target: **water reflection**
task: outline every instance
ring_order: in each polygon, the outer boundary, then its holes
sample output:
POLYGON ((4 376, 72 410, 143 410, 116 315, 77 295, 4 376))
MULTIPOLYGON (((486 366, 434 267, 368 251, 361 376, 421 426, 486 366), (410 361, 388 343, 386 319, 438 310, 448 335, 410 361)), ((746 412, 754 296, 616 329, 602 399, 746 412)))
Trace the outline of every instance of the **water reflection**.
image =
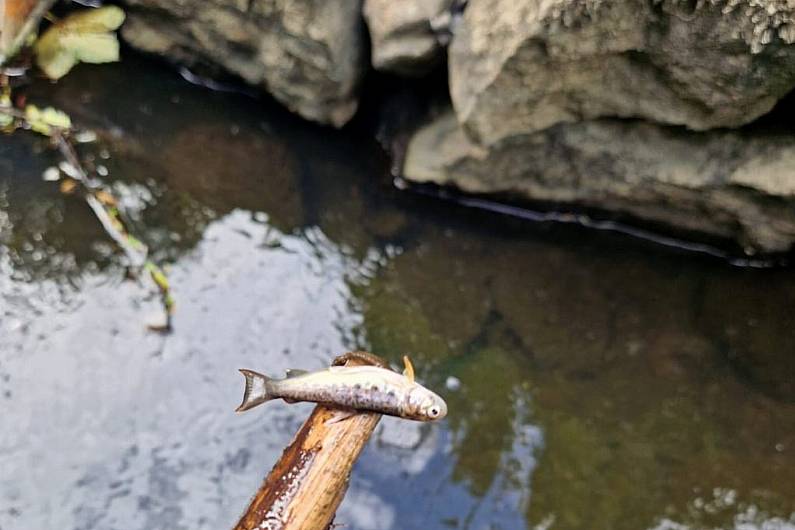
POLYGON ((6 507, 1 526, 39 528, 56 525, 68 528, 214 528, 231 525, 248 495, 257 488, 263 468, 278 456, 307 411, 307 406, 274 407, 264 415, 238 416, 231 413, 239 399, 240 381, 234 367, 254 365, 278 373, 295 364, 317 368, 345 347, 338 329, 356 326, 356 317, 347 311, 347 289, 339 256, 330 245, 314 247, 302 238, 277 234, 246 212, 235 211, 210 224, 198 246, 173 265, 171 275, 181 304, 175 319, 176 333, 164 339, 143 329, 136 285, 129 282, 85 286, 71 295, 81 303, 69 312, 44 309, 4 346, 5 390, 9 395, 0 442, 0 495, 6 507), (280 246, 256 244, 278 238, 280 246), (265 296, 279 303, 262 303, 265 296))
POLYGON ((795 368, 791 345, 795 342, 795 275, 789 270, 747 271, 572 228, 529 225, 400 194, 382 185, 386 165, 366 137, 353 131, 337 134, 307 126, 265 103, 194 88, 151 64, 133 61, 117 66, 79 68, 57 85, 36 85, 27 96, 56 104, 102 133, 100 143, 83 147, 83 155, 108 171, 107 180, 127 212, 132 230, 150 246, 157 261, 168 264, 177 307, 171 336, 146 333, 147 294, 124 278, 124 265, 79 197, 65 196, 39 176, 53 160, 41 141, 24 135, 0 139, 0 354, 0 528, 158 529, 230 527, 310 407, 277 403, 249 415, 234 416, 241 384, 235 368, 248 366, 276 374, 289 367, 316 368, 347 348, 366 347, 395 362, 406 353, 414 358, 419 378, 443 393, 451 408, 446 422, 434 426, 385 419, 359 463, 337 521, 353 529, 684 529, 719 528, 792 530, 795 507, 795 368), (115 99, 127 87, 124 106, 115 99))
MULTIPOLYGON (((717 313, 707 293, 716 285, 728 293, 750 278, 745 271, 732 271, 670 259, 644 260, 640 254, 600 254, 524 240, 492 239, 489 246, 465 243, 465 230, 428 230, 422 244, 393 260, 365 292, 364 319, 379 350, 425 352, 438 366, 430 374, 451 373, 461 379, 463 402, 450 395, 451 409, 466 410, 464 417, 450 415, 449 424, 460 442, 455 444, 456 472, 452 477, 482 497, 489 484, 512 471, 501 459, 518 430, 510 425, 517 391, 532 396, 530 421, 542 427, 544 443, 529 486, 528 524, 566 528, 647 528, 664 513, 698 523, 687 507, 694 492, 730 486, 748 503, 760 503, 786 519, 792 513, 795 485, 790 468, 795 409, 784 399, 774 399, 738 373, 735 360, 727 356, 704 315, 717 313), (460 270, 466 271, 467 286, 437 281, 460 270), (388 314, 413 332, 404 334, 386 325, 388 314)), ((757 320, 757 324, 784 334, 774 340, 792 340, 792 329, 785 330, 791 275, 781 271, 764 276, 779 283, 779 291, 765 290, 767 303, 754 309, 722 300, 725 313, 770 311, 774 306, 785 323, 757 320)), ((745 350, 742 356, 781 380, 791 379, 789 348, 777 342, 764 350, 775 362, 745 350)), ((734 513, 722 512, 715 526, 731 523, 734 513)), ((746 343, 738 340, 730 347, 739 349, 746 343)))

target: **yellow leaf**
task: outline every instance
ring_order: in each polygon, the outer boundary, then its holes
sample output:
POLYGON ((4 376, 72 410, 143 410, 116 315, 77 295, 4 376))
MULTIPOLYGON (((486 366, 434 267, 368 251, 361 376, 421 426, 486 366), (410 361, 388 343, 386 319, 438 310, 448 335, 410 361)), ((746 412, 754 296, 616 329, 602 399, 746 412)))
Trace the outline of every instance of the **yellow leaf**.
POLYGON ((40 109, 34 105, 28 105, 25 109, 25 118, 32 130, 48 136, 52 134, 53 128, 66 129, 71 128, 71 120, 69 116, 63 112, 50 107, 40 109))
POLYGON ((12 109, 12 105, 10 97, 10 91, 4 86, 0 91, 0 129, 6 129, 14 123, 14 117, 8 112, 2 112, 6 109, 10 111, 12 109))
POLYGON ((60 20, 54 25, 62 30, 67 30, 86 33, 94 33, 114 31, 118 29, 125 20, 125 14, 123 10, 116 6, 106 6, 93 9, 88 9, 74 13, 60 20))
POLYGON ((146 262, 145 267, 149 272, 151 277, 156 284, 162 291, 167 292, 169 291, 169 284, 168 279, 164 272, 156 265, 150 261, 146 262))
POLYGON ((2 107, 0 107, 0 129, 5 129, 10 127, 14 122, 14 118, 9 114, 3 112, 2 107))
POLYGON ((105 6, 100 8, 83 11, 69 16, 52 25, 37 41, 35 48, 37 64, 46 75, 52 79, 58 79, 67 73, 77 62, 98 63, 114 62, 119 60, 119 41, 113 32, 123 23, 126 14, 117 6, 105 6))

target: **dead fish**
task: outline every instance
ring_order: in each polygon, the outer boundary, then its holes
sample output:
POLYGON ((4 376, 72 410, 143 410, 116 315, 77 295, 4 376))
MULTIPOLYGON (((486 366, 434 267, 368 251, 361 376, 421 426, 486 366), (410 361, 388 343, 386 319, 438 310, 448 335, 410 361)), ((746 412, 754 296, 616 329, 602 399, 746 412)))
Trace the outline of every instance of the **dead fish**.
POLYGON ((345 409, 366 410, 418 421, 431 421, 443 418, 447 412, 447 405, 441 397, 415 381, 413 367, 408 357, 404 357, 405 370, 402 375, 386 368, 374 366, 333 366, 327 369, 313 372, 290 369, 284 379, 274 379, 251 370, 240 369, 246 380, 244 396, 237 412, 248 410, 267 401, 280 398, 289 403, 304 401, 319 403, 345 409))

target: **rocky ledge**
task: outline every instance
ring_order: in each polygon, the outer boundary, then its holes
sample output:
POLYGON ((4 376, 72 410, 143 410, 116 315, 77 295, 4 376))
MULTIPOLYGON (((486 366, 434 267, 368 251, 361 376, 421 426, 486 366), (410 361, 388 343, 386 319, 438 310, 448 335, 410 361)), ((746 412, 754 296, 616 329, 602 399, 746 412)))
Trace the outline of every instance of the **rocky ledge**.
POLYGON ((410 143, 404 169, 406 176, 417 182, 455 186, 466 193, 499 194, 570 207, 574 206, 625 214, 626 218, 645 221, 723 240, 737 240, 749 254, 759 252, 787 252, 795 241, 795 135, 748 136, 734 130, 705 134, 689 132, 642 122, 605 119, 571 124, 559 124, 542 131, 509 137, 486 148, 470 141, 452 112, 448 112, 416 133, 410 143))
POLYGON ((260 86, 288 108, 306 118, 320 123, 342 126, 355 114, 358 101, 358 86, 366 67, 364 35, 360 0, 125 0, 130 13, 121 33, 130 45, 145 51, 162 55, 182 64, 221 69, 238 76, 253 86, 260 86))
POLYGON ((134 46, 184 63, 217 66, 263 88, 294 111, 311 120, 342 127, 356 112, 362 78, 369 68, 404 76, 421 76, 447 59, 451 106, 442 116, 415 133, 409 144, 404 174, 410 180, 453 186, 465 192, 492 193, 533 201, 622 213, 634 219, 738 242, 750 252, 778 253, 792 251, 795 238, 795 129, 774 134, 748 125, 769 112, 795 85, 795 2, 791 0, 457 0, 299 0, 126 0, 131 15, 122 35, 134 46))

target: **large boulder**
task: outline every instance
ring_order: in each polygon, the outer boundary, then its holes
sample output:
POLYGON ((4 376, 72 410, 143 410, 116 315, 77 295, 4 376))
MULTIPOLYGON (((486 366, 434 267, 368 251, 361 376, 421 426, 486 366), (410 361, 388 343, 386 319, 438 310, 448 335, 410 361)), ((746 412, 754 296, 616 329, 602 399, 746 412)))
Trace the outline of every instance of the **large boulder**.
POLYGON ((482 144, 489 145, 515 133, 526 134, 560 123, 605 117, 639 117, 660 123, 682 125, 694 130, 740 126, 767 112, 795 83, 795 3, 788 0, 471 0, 452 42, 449 55, 451 96, 457 113, 469 135, 482 144))
POLYGON ((795 164, 795 136, 769 133, 752 136, 744 132, 722 131, 698 133, 636 121, 598 120, 572 124, 562 123, 540 132, 510 136, 486 148, 471 141, 459 125, 453 113, 448 112, 417 132, 409 143, 403 174, 410 180, 454 186, 466 192, 481 193, 505 192, 531 200, 623 213, 628 217, 721 239, 739 241, 748 251, 783 252, 791 249, 795 240, 795 178, 791 175, 795 164))
POLYGON ((250 84, 261 86, 287 107, 308 119, 340 127, 352 117, 357 107, 357 87, 365 72, 366 58, 360 0, 259 0, 255 2, 244 0, 125 0, 129 8, 129 17, 121 33, 131 45, 142 50, 163 55, 182 64, 218 67, 239 76, 250 84))
POLYGON ((442 60, 443 48, 440 38, 434 28, 435 24, 443 24, 449 17, 453 0, 365 0, 363 10, 370 33, 372 48, 372 64, 378 70, 405 75, 422 75, 442 60))

